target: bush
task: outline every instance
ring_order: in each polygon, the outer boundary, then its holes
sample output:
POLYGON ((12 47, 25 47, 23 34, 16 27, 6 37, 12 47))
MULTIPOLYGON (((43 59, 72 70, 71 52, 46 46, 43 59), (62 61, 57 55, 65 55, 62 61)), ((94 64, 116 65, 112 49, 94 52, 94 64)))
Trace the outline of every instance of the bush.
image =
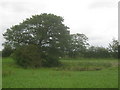
POLYGON ((17 62, 16 63, 24 67, 41 67, 42 65, 42 60, 40 56, 40 52, 38 47, 35 45, 28 45, 30 46, 26 45, 28 46, 23 46, 17 49, 16 50, 13 55, 13 59, 17 62))
POLYGON ((60 63, 58 59, 58 58, 46 55, 45 55, 41 58, 45 58, 43 60, 43 66, 49 67, 53 67, 61 65, 60 64, 60 63))
POLYGON ((13 57, 17 64, 19 64, 19 65, 24 67, 25 68, 30 67, 34 68, 46 66, 46 67, 50 67, 59 65, 59 62, 57 58, 51 57, 47 55, 46 55, 41 52, 40 51, 39 47, 35 45, 29 45, 25 46, 23 48, 23 46, 19 48, 14 52, 13 57))
POLYGON ((8 57, 13 53, 13 49, 9 46, 5 46, 3 50, 2 51, 2 57, 8 57))

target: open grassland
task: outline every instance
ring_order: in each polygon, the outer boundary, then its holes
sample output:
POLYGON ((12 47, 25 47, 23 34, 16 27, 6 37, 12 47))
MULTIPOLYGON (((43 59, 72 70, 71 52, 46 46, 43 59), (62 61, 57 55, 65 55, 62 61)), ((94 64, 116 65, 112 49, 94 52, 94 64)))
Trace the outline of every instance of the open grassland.
POLYGON ((97 59, 99 60, 94 59, 90 59, 74 60, 61 60, 63 66, 51 68, 40 68, 34 69, 28 68, 30 69, 24 69, 16 65, 14 61, 10 58, 5 58, 1 61, 3 61, 3 73, 2 71, 3 78, 2 85, 3 83, 3 88, 117 88, 118 86, 118 70, 117 65, 118 67, 118 61, 114 59, 97 59))

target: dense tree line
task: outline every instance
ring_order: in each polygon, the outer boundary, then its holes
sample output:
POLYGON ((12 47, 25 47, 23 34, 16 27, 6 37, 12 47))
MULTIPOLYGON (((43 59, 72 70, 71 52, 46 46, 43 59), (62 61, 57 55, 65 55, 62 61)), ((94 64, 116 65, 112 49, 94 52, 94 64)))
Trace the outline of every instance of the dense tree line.
POLYGON ((101 47, 97 47, 89 45, 88 41, 88 37, 84 34, 76 33, 78 34, 70 34, 70 33, 68 29, 70 28, 66 26, 63 23, 64 19, 62 17, 54 15, 55 14, 48 14, 44 13, 40 15, 35 15, 30 18, 28 18, 18 25, 13 26, 6 31, 3 35, 7 42, 3 43, 4 48, 2 52, 2 56, 5 57, 9 56, 11 55, 19 65, 26 67, 29 66, 33 67, 50 66, 56 66, 60 64, 59 59, 60 57, 64 58, 68 57, 69 58, 79 58, 83 57, 92 58, 108 58, 112 57, 117 58, 118 50, 118 42, 117 40, 113 40, 112 43, 110 43, 108 48, 101 47))
MULTIPOLYGON (((88 39, 85 35, 84 35, 87 39, 83 39, 86 40, 81 42, 85 44, 81 45, 81 43, 79 46, 79 44, 75 42, 74 45, 72 42, 70 46, 68 55, 66 54, 68 58, 82 58, 80 57, 85 58, 118 58, 118 54, 119 56, 118 51, 118 45, 119 45, 117 40, 113 39, 114 40, 110 43, 109 43, 108 47, 105 47, 107 48, 100 46, 102 47, 98 46, 93 46, 89 45, 88 41, 87 43, 88 39)), ((78 39, 76 40, 74 40, 80 43, 78 39)))

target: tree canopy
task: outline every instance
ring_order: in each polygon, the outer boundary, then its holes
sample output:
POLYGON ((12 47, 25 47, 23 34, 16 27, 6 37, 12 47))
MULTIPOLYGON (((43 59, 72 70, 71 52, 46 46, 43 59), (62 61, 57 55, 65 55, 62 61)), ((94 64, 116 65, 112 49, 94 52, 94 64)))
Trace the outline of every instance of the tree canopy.
MULTIPOLYGON (((7 41, 3 44, 5 45, 9 45, 13 48, 15 49, 23 47, 27 45, 37 45, 34 47, 38 47, 39 49, 39 55, 43 58, 49 61, 51 60, 48 59, 58 59, 57 58, 64 53, 61 53, 65 50, 68 45, 68 42, 70 38, 70 34, 68 30, 69 28, 63 24, 64 19, 62 17, 54 15, 55 14, 48 14, 44 13, 40 15, 35 15, 30 18, 28 18, 18 25, 13 26, 6 31, 3 35, 6 40, 7 41), (44 57, 48 57, 50 58, 46 58, 44 57)), ((17 50, 15 57, 19 51, 20 54, 23 51, 17 50)), ((21 49, 25 49, 25 50, 27 49, 23 48, 21 49)), ((30 59, 33 60, 33 59, 34 58, 30 59)), ((32 48, 34 51, 33 47, 32 48)), ((38 56, 37 53, 36 55, 38 56)), ((29 48, 31 48, 30 46, 29 48)), ((27 52, 26 50, 25 52, 27 52)))
POLYGON ((13 26, 9 29, 7 29, 7 32, 3 34, 5 39, 6 39, 6 43, 11 45, 11 47, 15 48, 25 45, 33 44, 38 45, 42 52, 49 53, 51 54, 52 50, 56 51, 58 52, 54 54, 56 54, 62 50, 67 46, 67 42, 69 37, 69 34, 68 27, 63 24, 64 19, 62 17, 54 15, 55 14, 47 14, 46 13, 39 15, 35 15, 30 18, 28 18, 24 21, 18 25, 13 26))

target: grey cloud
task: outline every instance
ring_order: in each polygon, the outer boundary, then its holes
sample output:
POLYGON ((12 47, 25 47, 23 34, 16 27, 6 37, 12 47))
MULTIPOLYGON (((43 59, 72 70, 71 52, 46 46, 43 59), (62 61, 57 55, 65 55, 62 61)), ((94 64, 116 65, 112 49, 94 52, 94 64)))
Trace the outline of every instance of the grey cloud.
POLYGON ((116 7, 117 9, 117 3, 113 1, 108 0, 110 1, 106 0, 102 1, 102 0, 101 1, 97 1, 92 3, 89 7, 90 9, 101 8, 115 8, 116 7))
POLYGON ((21 2, 4 2, 6 1, 2 2, 1 1, 0 6, 1 8, 6 11, 9 10, 7 11, 18 12, 27 12, 31 11, 31 8, 29 8, 29 4, 31 3, 21 2))

